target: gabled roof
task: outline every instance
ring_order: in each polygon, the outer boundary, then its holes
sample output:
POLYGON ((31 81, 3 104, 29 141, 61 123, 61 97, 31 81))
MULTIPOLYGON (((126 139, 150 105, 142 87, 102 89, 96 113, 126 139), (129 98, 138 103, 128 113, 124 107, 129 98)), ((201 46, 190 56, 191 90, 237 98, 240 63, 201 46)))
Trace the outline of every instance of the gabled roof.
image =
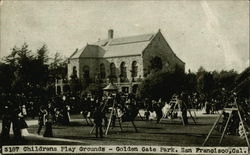
POLYGON ((68 58, 70 59, 79 58, 82 52, 85 48, 84 46, 83 48, 79 50, 77 48, 76 51, 68 58))
POLYGON ((74 52, 70 58, 71 59, 83 57, 88 57, 103 58, 112 57, 125 56, 138 55, 142 54, 143 50, 147 47, 156 34, 144 34, 142 35, 132 36, 119 38, 100 40, 97 42, 90 45, 87 45, 83 48, 74 52), (90 48, 92 50, 92 54, 88 53, 90 52, 90 48))
POLYGON ((91 45, 87 44, 86 46, 81 49, 74 52, 70 58, 71 59, 73 59, 83 57, 94 58, 98 58, 103 57, 105 53, 104 49, 103 49, 100 47, 96 45, 91 45))
POLYGON ((137 43, 149 41, 153 38, 154 34, 146 34, 142 35, 132 36, 128 37, 118 38, 111 40, 111 43, 110 41, 109 46, 111 46, 125 44, 137 43))
POLYGON ((142 42, 128 43, 124 44, 110 45, 105 48, 106 53, 105 51, 104 57, 110 57, 123 56, 140 55, 150 42, 149 41, 146 41, 142 42))

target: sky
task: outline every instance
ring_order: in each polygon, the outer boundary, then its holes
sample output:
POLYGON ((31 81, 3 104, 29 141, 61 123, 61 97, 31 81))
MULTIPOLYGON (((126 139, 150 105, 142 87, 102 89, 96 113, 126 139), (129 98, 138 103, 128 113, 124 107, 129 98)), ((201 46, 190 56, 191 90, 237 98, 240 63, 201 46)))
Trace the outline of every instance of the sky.
POLYGON ((239 72, 243 71, 249 64, 249 1, 245 0, 185 0, 153 1, 76 1, 66 0, 62 1, 48 0, 44 1, 32 0, 4 0, 0 7, 0 31, 1 35, 0 42, 0 58, 9 54, 14 46, 20 46, 26 41, 33 53, 44 44, 47 45, 51 56, 57 52, 61 53, 63 56, 68 57, 74 52, 76 48, 82 48, 88 43, 96 42, 99 39, 106 39, 108 29, 114 29, 114 37, 121 37, 142 34, 155 33, 160 29, 163 35, 177 56, 186 63, 186 70, 191 69, 194 73, 201 66, 210 71, 215 70, 229 70, 233 69, 239 72))

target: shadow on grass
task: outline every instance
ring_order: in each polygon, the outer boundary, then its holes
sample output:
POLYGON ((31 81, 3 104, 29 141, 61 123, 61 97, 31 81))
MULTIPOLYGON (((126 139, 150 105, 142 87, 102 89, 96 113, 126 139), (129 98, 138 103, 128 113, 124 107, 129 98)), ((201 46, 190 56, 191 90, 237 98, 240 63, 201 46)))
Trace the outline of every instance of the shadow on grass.
POLYGON ((162 139, 153 139, 138 137, 139 138, 125 137, 106 137, 105 139, 109 140, 109 139, 113 141, 119 141, 117 142, 121 141, 125 141, 123 140, 130 141, 137 141, 141 143, 144 141, 145 142, 150 142, 152 144, 159 142, 162 142, 162 139))
POLYGON ((69 122, 71 123, 67 125, 55 124, 53 125, 53 129, 54 127, 60 129, 64 129, 68 127, 90 127, 94 126, 86 123, 87 124, 83 124, 83 122, 69 122), (61 127, 63 128, 60 128, 61 127))
MULTIPOLYGON (((137 129, 163 129, 160 127, 146 127, 138 126, 140 127, 136 126, 137 129)), ((129 129, 133 128, 134 129, 133 125, 129 126, 122 126, 122 128, 126 129, 127 128, 129 129)), ((117 128, 121 128, 118 126, 114 127, 117 128)))
MULTIPOLYGON (((156 142, 160 141, 159 139, 155 140, 157 139, 146 139, 138 138, 122 137, 114 137, 114 133, 110 133, 110 134, 106 136, 103 138, 97 138, 93 135, 92 137, 74 136, 64 136, 59 138, 63 138, 67 139, 80 140, 84 141, 88 140, 92 140, 105 141, 116 141, 118 142, 122 140, 131 141, 129 140, 133 141, 131 140, 142 141, 147 141, 156 142)), ((120 134, 122 134, 121 132, 120 134)))
MULTIPOLYGON (((197 137, 201 137, 206 138, 207 134, 202 134, 188 133, 179 133, 175 132, 171 133, 164 133, 160 132, 162 133, 146 133, 149 134, 164 135, 179 135, 188 136, 197 137)), ((216 138, 221 137, 218 135, 211 135, 211 137, 216 138)))
POLYGON ((41 137, 37 137, 29 136, 31 137, 26 137, 23 139, 18 141, 12 137, 11 137, 7 140, 6 141, 0 140, 0 146, 7 145, 44 145, 48 144, 53 145, 63 145, 68 144, 72 145, 77 144, 81 144, 76 142, 59 141, 54 140, 44 139, 41 137))
POLYGON ((88 137, 84 136, 67 136, 57 137, 60 138, 68 139, 75 140, 84 140, 82 141, 87 140, 101 140, 106 138, 96 138, 94 134, 93 135, 88 137))
MULTIPOLYGON (((215 123, 201 123, 196 121, 196 125, 193 121, 189 121, 189 124, 186 126, 191 126, 189 125, 193 126, 197 125, 198 126, 211 126, 215 123)), ((169 122, 163 122, 163 121, 158 124, 160 124, 175 125, 182 125, 182 122, 173 122, 167 121, 169 122)))
POLYGON ((68 126, 90 126, 90 127, 94 125, 92 124, 88 124, 85 122, 78 122, 74 121, 76 122, 70 122, 70 125, 68 126))

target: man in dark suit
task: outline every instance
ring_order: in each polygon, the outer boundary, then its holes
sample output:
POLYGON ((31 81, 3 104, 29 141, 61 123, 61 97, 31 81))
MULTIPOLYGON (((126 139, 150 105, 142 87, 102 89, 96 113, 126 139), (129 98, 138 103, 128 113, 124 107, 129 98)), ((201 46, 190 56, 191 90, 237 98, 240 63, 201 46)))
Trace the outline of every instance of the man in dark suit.
POLYGON ((102 120, 104 117, 104 115, 102 111, 101 112, 101 107, 97 106, 95 109, 94 113, 93 114, 94 121, 96 129, 96 137, 98 137, 98 131, 100 136, 102 139, 103 137, 102 124, 102 120))

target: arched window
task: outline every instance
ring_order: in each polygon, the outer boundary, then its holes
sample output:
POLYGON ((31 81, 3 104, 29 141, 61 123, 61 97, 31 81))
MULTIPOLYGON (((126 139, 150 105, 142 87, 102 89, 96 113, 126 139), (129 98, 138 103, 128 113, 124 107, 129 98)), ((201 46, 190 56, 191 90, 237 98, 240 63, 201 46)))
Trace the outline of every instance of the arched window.
POLYGON ((126 64, 125 62, 122 62, 120 66, 120 73, 121 71, 120 78, 121 82, 125 82, 127 77, 126 64))
POLYGON ((110 66, 110 76, 115 77, 116 77, 116 68, 114 63, 111 63, 110 66))
POLYGON ((90 71, 89 66, 85 65, 84 67, 83 65, 83 79, 85 80, 89 80, 90 78, 89 73, 90 71))
POLYGON ((162 62, 161 58, 156 56, 157 57, 152 58, 150 61, 151 66, 150 67, 151 71, 152 69, 155 70, 161 70, 163 66, 162 67, 162 62))
POLYGON ((100 64, 100 78, 102 79, 106 78, 106 73, 105 66, 102 62, 102 64, 100 64))
POLYGON ((137 62, 135 61, 132 62, 132 67, 131 74, 132 78, 137 77, 138 71, 138 69, 137 62))
POLYGON ((132 93, 135 94, 136 94, 138 87, 138 85, 136 84, 132 86, 132 93))
POLYGON ((114 63, 111 63, 110 66, 110 74, 109 78, 112 83, 115 82, 117 82, 116 69, 116 67, 114 63))

